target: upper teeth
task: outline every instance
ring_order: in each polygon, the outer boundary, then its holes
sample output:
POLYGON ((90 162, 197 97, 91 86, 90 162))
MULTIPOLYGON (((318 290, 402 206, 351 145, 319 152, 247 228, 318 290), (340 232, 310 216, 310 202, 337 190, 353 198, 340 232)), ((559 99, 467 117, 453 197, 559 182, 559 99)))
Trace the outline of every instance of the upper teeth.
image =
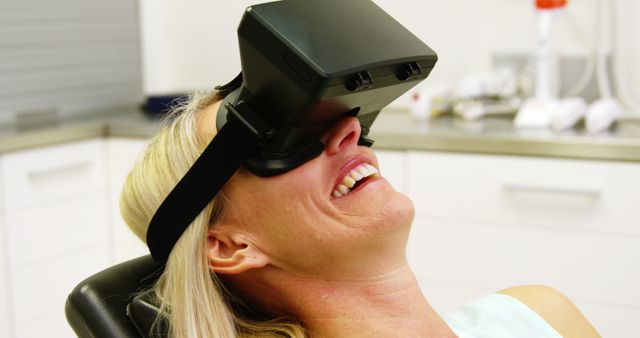
POLYGON ((335 198, 341 197, 347 194, 351 191, 350 189, 354 187, 357 182, 367 177, 377 174, 378 170, 374 167, 365 163, 360 165, 356 168, 352 170, 343 178, 341 182, 334 190, 332 194, 335 198))

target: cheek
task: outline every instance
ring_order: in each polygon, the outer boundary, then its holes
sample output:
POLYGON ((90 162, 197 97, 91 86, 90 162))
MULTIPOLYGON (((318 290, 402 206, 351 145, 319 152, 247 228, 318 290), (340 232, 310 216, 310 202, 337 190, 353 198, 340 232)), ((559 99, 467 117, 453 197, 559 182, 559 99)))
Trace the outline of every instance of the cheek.
POLYGON ((326 232, 331 228, 326 226, 326 216, 321 209, 323 198, 329 199, 329 184, 317 162, 313 160, 285 174, 266 178, 258 177, 248 174, 235 181, 233 192, 233 216, 237 224, 242 226, 247 233, 251 235, 261 248, 281 260, 294 264, 300 264, 311 261, 314 248, 325 246, 326 232))
POLYGON ((320 187, 317 174, 310 170, 294 170, 286 174, 268 178, 254 178, 245 180, 234 196, 234 203, 243 207, 234 209, 238 211, 234 217, 241 219, 243 224, 247 225, 253 233, 261 233, 266 236, 266 240, 292 240, 292 236, 301 237, 305 235, 300 230, 308 225, 313 219, 313 211, 306 206, 315 194, 319 194, 320 187))

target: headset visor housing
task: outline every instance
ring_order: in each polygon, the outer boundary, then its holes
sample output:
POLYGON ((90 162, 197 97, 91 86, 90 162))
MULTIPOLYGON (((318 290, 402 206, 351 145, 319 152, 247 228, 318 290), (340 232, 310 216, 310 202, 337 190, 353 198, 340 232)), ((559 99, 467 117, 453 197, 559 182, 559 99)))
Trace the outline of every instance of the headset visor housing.
MULTIPOLYGON (((242 88, 227 100, 232 106, 245 101, 259 117, 273 129, 268 145, 252 156, 246 166, 256 174, 264 176, 275 175, 290 169, 318 155, 322 150, 316 138, 343 115, 350 114, 359 118, 365 137, 381 109, 427 77, 437 61, 437 54, 424 43, 370 0, 284 1, 254 5, 247 9, 238 28, 238 38, 242 63, 243 81, 242 88)), ((219 114, 218 129, 224 124, 228 105, 224 104, 219 114)))
POLYGON ((232 83, 242 85, 227 96, 218 113, 217 125, 218 133, 190 169, 163 202, 152 219, 147 234, 147 242, 154 260, 164 261, 183 232, 242 164, 259 176, 277 175, 292 169, 319 155, 325 147, 317 138, 344 115, 357 116, 363 129, 360 144, 370 146, 373 142, 367 135, 380 110, 428 76, 437 60, 437 54, 370 0, 328 0, 318 1, 284 0, 248 7, 237 30, 243 74, 232 83))

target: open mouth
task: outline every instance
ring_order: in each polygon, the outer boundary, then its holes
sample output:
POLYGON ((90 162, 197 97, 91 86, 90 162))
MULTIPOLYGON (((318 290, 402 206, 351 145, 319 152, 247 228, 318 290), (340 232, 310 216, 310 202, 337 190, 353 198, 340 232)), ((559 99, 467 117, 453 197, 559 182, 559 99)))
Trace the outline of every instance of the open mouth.
POLYGON ((335 198, 339 198, 345 196, 351 192, 355 190, 371 178, 378 176, 378 170, 370 164, 364 163, 353 169, 348 173, 344 177, 337 186, 333 189, 332 196, 335 198))

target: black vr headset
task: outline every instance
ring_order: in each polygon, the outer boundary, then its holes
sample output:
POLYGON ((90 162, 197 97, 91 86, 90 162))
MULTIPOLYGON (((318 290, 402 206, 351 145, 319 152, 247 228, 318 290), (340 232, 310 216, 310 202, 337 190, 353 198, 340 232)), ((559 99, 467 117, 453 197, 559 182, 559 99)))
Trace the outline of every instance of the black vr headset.
POLYGON ((318 137, 343 116, 357 116, 362 129, 359 145, 371 146, 374 142, 366 136, 381 109, 427 77, 437 61, 436 53, 370 0, 285 0, 248 7, 237 30, 243 71, 228 87, 240 87, 227 95, 217 114, 217 134, 187 173, 163 202, 151 221, 147 235, 147 243, 155 261, 166 261, 173 246, 183 232, 242 164, 257 176, 272 176, 286 172, 318 156, 324 148, 318 137))

